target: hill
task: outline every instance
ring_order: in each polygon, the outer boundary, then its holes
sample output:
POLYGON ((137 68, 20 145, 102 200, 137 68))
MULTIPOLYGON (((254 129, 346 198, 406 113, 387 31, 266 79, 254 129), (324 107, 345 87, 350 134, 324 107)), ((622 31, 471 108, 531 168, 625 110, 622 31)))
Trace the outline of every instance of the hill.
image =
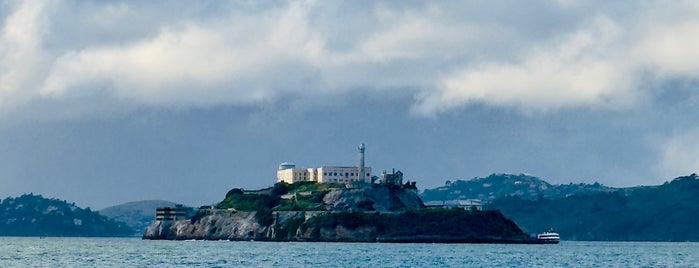
POLYGON ((347 187, 343 184, 333 183, 298 182, 293 184, 277 183, 272 187, 254 191, 246 191, 236 188, 229 191, 223 201, 215 206, 219 209, 226 209, 230 208, 243 211, 260 211, 264 210, 275 211, 395 211, 409 209, 421 209, 423 205, 415 189, 408 189, 400 186, 371 184, 358 184, 347 187))
POLYGON ((619 191, 578 194, 556 199, 527 200, 517 196, 504 198, 496 200, 486 208, 500 210, 504 215, 513 220, 526 232, 539 232, 552 227, 561 233, 561 238, 568 240, 609 240, 646 241, 699 241, 699 230, 695 228, 699 223, 699 186, 699 180, 696 174, 677 178, 671 182, 656 186, 649 186, 619 189, 619 191))
POLYGON ((100 210, 99 213, 113 220, 124 223, 134 230, 135 236, 139 236, 143 231, 155 218, 155 211, 157 207, 171 207, 175 206, 175 203, 169 201, 159 200, 145 200, 143 201, 136 201, 110 207, 100 210))
POLYGON ((45 198, 40 195, 26 194, 15 198, 7 198, 0 202, 0 236, 94 236, 98 237, 117 236, 127 236, 133 234, 133 230, 125 224, 111 220, 88 208, 84 209, 62 200, 45 198))
POLYGON ((347 185, 343 184, 321 184, 313 182, 298 182, 293 184, 277 183, 272 187, 256 191, 245 191, 236 188, 229 191, 224 200, 214 207, 202 207, 191 218, 164 218, 153 222, 144 232, 143 239, 160 239, 183 240, 189 239, 232 240, 354 242, 405 242, 492 243, 532 243, 531 239, 517 225, 497 211, 475 211, 459 209, 426 209, 418 196, 414 185, 393 185, 360 183, 347 185))
POLYGON ((447 181, 444 186, 439 187, 432 189, 426 189, 421 195, 422 200, 427 201, 432 201, 474 199, 479 199, 487 203, 497 199, 511 196, 515 196, 525 200, 552 199, 556 199, 574 195, 611 192, 617 191, 618 189, 605 186, 598 183, 590 184, 569 184, 553 185, 539 178, 524 174, 515 175, 509 174, 492 174, 483 178, 476 177, 470 180, 457 180, 453 182, 447 181))

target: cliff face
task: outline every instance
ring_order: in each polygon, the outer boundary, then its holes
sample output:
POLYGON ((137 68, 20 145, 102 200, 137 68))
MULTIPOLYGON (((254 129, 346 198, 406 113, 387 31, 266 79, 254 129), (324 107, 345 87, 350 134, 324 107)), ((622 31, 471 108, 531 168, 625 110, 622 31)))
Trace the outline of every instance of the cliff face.
POLYGON ((211 211, 208 215, 201 216, 197 219, 191 219, 175 221, 155 221, 149 226, 146 229, 143 237, 149 239, 169 239, 180 240, 184 239, 231 240, 264 240, 268 227, 260 225, 255 217, 257 212, 211 211))
POLYGON ((425 209, 416 191, 397 186, 370 184, 343 185, 304 183, 277 184, 272 188, 247 192, 237 189, 230 190, 224 200, 213 209, 200 209, 192 219, 173 221, 154 221, 145 231, 143 239, 165 239, 174 240, 195 239, 218 240, 299 241, 320 241, 375 242, 379 241, 402 242, 511 242, 524 241, 529 238, 512 222, 496 211, 431 210, 425 209))
POLYGON ((423 204, 416 192, 411 190, 401 189, 394 189, 390 187, 359 187, 347 189, 333 189, 324 196, 323 201, 328 211, 378 211, 383 212, 410 209, 414 210, 423 208, 423 204))
POLYGON ((513 223, 496 211, 478 212, 471 212, 456 210, 445 210, 433 211, 418 211, 394 213, 340 212, 250 212, 215 211, 194 220, 166 221, 156 221, 147 228, 143 238, 148 239, 186 240, 191 239, 220 240, 294 241, 359 242, 515 242, 525 242, 529 238, 513 223), (269 225, 261 224, 268 219, 271 223, 269 225))
POLYGON ((202 240, 222 240, 245 241, 251 240, 266 241, 372 241, 376 232, 374 228, 369 227, 357 228, 351 230, 340 225, 330 228, 318 228, 312 227, 300 228, 307 220, 317 213, 309 212, 271 212, 273 222, 268 226, 260 224, 258 218, 265 217, 260 215, 268 212, 246 212, 216 211, 193 222, 189 220, 171 221, 156 221, 146 228, 143 238, 150 239, 185 240, 193 239, 202 240))

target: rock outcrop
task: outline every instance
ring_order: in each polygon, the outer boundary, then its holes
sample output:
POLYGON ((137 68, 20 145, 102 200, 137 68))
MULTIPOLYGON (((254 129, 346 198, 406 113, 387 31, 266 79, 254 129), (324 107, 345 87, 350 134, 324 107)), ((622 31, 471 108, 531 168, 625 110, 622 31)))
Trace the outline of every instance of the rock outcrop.
POLYGON ((257 212, 239 212, 223 210, 202 210, 198 213, 208 215, 200 215, 190 219, 175 221, 157 220, 147 227, 143 237, 149 239, 157 239, 180 240, 184 239, 229 240, 260 240, 267 236, 267 231, 268 227, 260 224, 256 218, 257 212))
POLYGON ((393 185, 374 184, 338 185, 303 183, 290 185, 278 184, 271 188, 257 191, 245 191, 234 189, 228 192, 225 199, 214 208, 202 208, 188 220, 157 220, 147 227, 143 239, 187 240, 192 239, 216 240, 300 241, 356 242, 523 242, 529 239, 515 224, 496 211, 468 211, 456 209, 425 209, 415 190, 393 185))
POLYGON ((424 206, 416 191, 387 186, 378 187, 370 185, 360 185, 359 187, 355 187, 344 189, 333 189, 324 196, 323 201, 328 211, 378 211, 382 212, 406 210, 407 209, 413 210, 422 209, 424 206))
POLYGON ((446 242, 473 243, 484 242, 525 243, 530 239, 512 222, 496 211, 479 212, 455 210, 392 212, 387 213, 371 212, 304 212, 298 211, 252 212, 214 211, 197 219, 174 221, 156 221, 146 229, 143 239, 187 240, 194 239, 200 240, 269 241, 312 241, 335 242, 446 242), (272 222, 268 225, 263 224, 268 216, 272 222))

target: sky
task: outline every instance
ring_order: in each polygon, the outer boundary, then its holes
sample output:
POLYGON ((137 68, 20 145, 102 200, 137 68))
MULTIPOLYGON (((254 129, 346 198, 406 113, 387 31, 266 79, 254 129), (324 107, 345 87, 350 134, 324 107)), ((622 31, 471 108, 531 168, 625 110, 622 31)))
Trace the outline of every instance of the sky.
POLYGON ((594 1, 572 0, 506 1, 122 1, 7 1, 0 1, 0 198, 32 193, 66 200, 95 209, 137 200, 162 199, 197 206, 221 201, 230 188, 256 189, 274 184, 277 165, 288 160, 304 167, 356 164, 358 143, 366 143, 366 162, 375 172, 397 168, 422 189, 443 185, 446 180, 469 179, 496 173, 531 174, 553 183, 599 183, 617 187, 659 184, 697 171, 699 158, 699 1, 594 1))

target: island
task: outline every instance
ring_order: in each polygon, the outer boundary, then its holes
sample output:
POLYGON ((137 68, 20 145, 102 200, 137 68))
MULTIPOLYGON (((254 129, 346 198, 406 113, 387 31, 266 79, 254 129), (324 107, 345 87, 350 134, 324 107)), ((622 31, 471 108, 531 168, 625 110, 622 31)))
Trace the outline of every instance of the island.
POLYGON ((273 187, 251 191, 235 188, 227 193, 224 200, 213 206, 203 206, 196 210, 179 205, 174 207, 163 207, 156 209, 156 220, 144 230, 143 239, 188 240, 192 239, 207 240, 351 242, 494 243, 534 243, 541 242, 526 234, 512 221, 503 216, 499 211, 483 211, 481 206, 454 207, 426 206, 419 197, 415 181, 404 181, 404 175, 400 170, 382 171, 380 177, 372 175, 372 168, 365 165, 365 145, 361 142, 358 147, 358 162, 356 166, 327 166, 303 168, 289 162, 281 163, 276 173, 277 179, 273 187))
POLYGON ((224 200, 214 206, 205 206, 195 209, 180 206, 158 208, 155 222, 147 227, 143 235, 143 239, 189 240, 278 241, 355 242, 494 243, 536 243, 532 238, 498 211, 485 211, 475 208, 426 208, 419 197, 414 183, 368 183, 364 182, 342 183, 324 183, 301 181, 290 184, 281 181, 269 188, 251 191, 234 188, 228 192, 224 200))

